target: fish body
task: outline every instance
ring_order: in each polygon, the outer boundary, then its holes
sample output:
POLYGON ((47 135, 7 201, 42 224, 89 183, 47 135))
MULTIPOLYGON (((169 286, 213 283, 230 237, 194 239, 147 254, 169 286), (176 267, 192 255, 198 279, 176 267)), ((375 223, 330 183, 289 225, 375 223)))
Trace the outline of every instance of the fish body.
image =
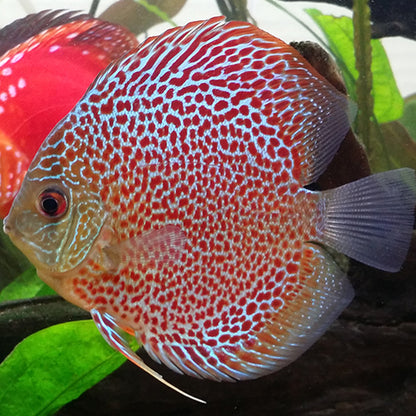
POLYGON ((89 311, 106 340, 139 366, 144 366, 121 338, 122 330, 135 335, 154 359, 177 371, 198 377, 230 381, 256 378, 275 371, 293 361, 317 339, 349 303, 354 293, 345 275, 323 246, 327 245, 347 255, 383 270, 398 270, 405 257, 412 230, 416 182, 411 168, 374 175, 329 191, 315 193, 305 188, 325 170, 348 130, 351 116, 350 102, 315 71, 293 48, 250 24, 214 18, 167 31, 159 37, 149 39, 131 53, 110 65, 97 79, 73 110, 54 128, 35 157, 4 226, 6 232, 36 266, 39 276, 65 298, 89 311))
POLYGON ((0 163, 1 177, 0 214, 1 218, 5 217, 19 188, 30 162, 43 141, 58 121, 71 110, 100 71, 113 60, 137 45, 135 37, 126 30, 118 26, 75 13, 41 12, 19 20, 0 31, 0 49, 6 37, 20 36, 21 42, 8 49, 0 58, 0 134, 2 138, 0 142, 0 163), (21 35, 26 31, 26 36, 21 35))

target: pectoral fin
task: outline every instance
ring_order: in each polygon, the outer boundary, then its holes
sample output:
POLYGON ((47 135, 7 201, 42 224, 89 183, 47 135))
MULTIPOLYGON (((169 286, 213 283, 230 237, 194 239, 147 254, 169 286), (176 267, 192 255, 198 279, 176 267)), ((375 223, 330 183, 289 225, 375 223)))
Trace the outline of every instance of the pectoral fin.
POLYGON ((107 268, 113 272, 117 272, 121 268, 125 267, 130 264, 136 269, 138 264, 150 267, 158 267, 164 265, 170 265, 179 261, 184 250, 186 239, 184 231, 178 226, 168 224, 158 229, 152 230, 125 240, 109 245, 103 248, 106 260, 107 268))

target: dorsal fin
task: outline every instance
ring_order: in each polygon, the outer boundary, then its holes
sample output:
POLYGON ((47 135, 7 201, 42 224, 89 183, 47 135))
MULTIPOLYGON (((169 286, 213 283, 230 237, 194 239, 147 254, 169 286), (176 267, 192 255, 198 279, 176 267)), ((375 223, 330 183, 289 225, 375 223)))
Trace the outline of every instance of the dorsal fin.
POLYGON ((54 44, 68 45, 87 48, 93 46, 107 55, 110 60, 117 58, 137 45, 138 43, 134 35, 127 30, 118 25, 110 23, 93 18, 87 14, 72 11, 56 10, 47 10, 38 13, 29 15, 21 19, 15 21, 0 30, 0 55, 4 54, 10 50, 26 42, 32 38, 37 37, 36 42, 44 42, 49 41, 54 44), (60 27, 66 24, 65 29, 60 27), (72 32, 75 36, 69 36, 72 32))
POLYGON ((47 29, 71 22, 90 19, 92 17, 81 12, 58 10, 45 10, 37 13, 30 14, 7 25, 0 30, 0 55, 4 54, 8 50, 47 29))
MULTIPOLYGON (((243 104, 248 110, 245 116, 249 125, 244 131, 250 135, 252 142, 246 146, 244 151, 256 158, 273 162, 287 158, 291 158, 293 176, 303 186, 313 182, 321 175, 331 160, 350 127, 350 122, 354 114, 353 107, 346 96, 338 91, 325 79, 293 48, 277 38, 246 22, 225 22, 222 17, 215 17, 205 21, 193 22, 182 27, 170 29, 158 37, 149 38, 130 54, 107 69, 98 79, 92 90, 108 91, 112 82, 122 79, 121 88, 129 86, 131 91, 138 87, 154 84, 167 83, 181 98, 185 87, 204 96, 210 95, 214 99, 210 110, 214 116, 220 115, 231 124, 242 114, 238 110, 243 104), (277 146, 286 147, 284 152, 277 152, 277 146), (205 84, 205 90, 198 90, 201 84, 205 84), (221 102, 221 94, 228 99, 221 102), (232 116, 232 109, 238 111, 232 116)), ((231 138, 225 134, 224 140, 243 139, 243 135, 231 138)), ((216 123, 213 116, 209 124, 216 123)), ((190 114, 180 114, 184 118, 190 114)), ((94 97, 97 103, 100 98, 94 97)))

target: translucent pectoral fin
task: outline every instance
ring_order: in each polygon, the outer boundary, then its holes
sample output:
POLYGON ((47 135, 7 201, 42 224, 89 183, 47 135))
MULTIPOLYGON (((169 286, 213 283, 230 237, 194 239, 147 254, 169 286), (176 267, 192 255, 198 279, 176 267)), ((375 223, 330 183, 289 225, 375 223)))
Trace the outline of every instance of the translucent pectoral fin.
POLYGON ((190 395, 164 380, 161 375, 146 365, 143 361, 130 347, 123 335, 123 331, 117 324, 114 318, 106 312, 102 313, 96 309, 92 309, 90 313, 98 329, 106 341, 110 346, 124 355, 128 359, 140 368, 152 376, 165 385, 186 397, 201 403, 206 403, 205 401, 190 395))
POLYGON ((186 239, 185 233, 179 226, 173 225, 166 225, 159 229, 152 230, 117 243, 108 246, 103 249, 108 260, 108 264, 112 265, 111 269, 114 271, 129 264, 136 266, 141 265, 153 266, 170 265, 179 261, 184 250, 186 239))

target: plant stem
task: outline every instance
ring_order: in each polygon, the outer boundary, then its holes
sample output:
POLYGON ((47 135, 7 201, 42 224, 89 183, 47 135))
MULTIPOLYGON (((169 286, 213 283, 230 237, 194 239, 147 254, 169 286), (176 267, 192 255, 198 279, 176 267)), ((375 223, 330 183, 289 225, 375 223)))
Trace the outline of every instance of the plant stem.
POLYGON ((370 9, 368 5, 368 0, 353 0, 354 45, 356 61, 356 68, 359 74, 356 84, 356 92, 358 109, 357 120, 357 129, 358 135, 366 147, 369 155, 371 153, 370 144, 371 125, 372 121, 374 101, 372 95, 371 46, 370 9))
POLYGON ((171 26, 176 27, 177 25, 169 16, 166 12, 157 6, 150 3, 146 0, 136 0, 134 1, 143 7, 148 11, 155 14, 157 16, 163 21, 169 23, 171 26))

